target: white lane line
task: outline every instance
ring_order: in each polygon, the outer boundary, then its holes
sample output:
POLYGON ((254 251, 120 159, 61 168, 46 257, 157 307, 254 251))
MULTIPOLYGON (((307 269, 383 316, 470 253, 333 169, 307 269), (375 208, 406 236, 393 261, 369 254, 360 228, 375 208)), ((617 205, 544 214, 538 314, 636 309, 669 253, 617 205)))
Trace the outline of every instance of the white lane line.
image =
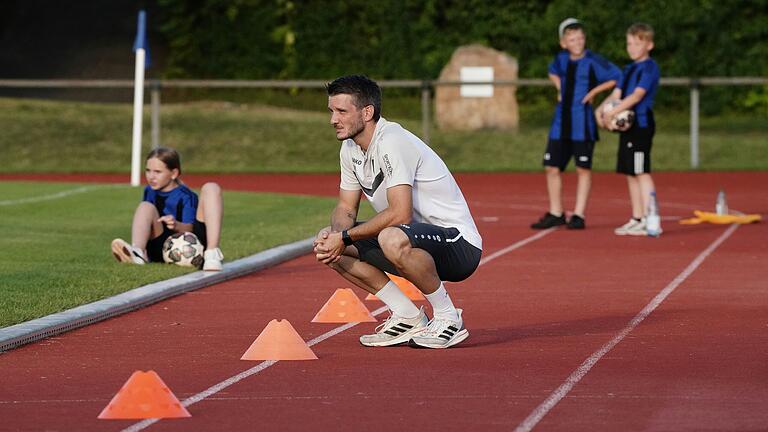
POLYGON ((539 232, 525 239, 521 240, 494 253, 480 260, 479 267, 505 254, 520 248, 549 234, 555 230, 554 228, 550 228, 539 232))
POLYGON ((703 251, 678 275, 663 289, 630 321, 626 327, 617 334, 608 342, 590 356, 544 401, 532 411, 526 419, 516 427, 515 432, 526 432, 532 430, 550 410, 556 406, 570 391, 591 369, 597 362, 631 332, 648 316, 683 282, 698 268, 707 257, 729 237, 733 234, 739 225, 732 225, 703 251))
POLYGON ((121 187, 128 187, 125 185, 117 185, 111 184, 109 185, 85 186, 67 190, 51 194, 18 199, 10 200, 4 200, 0 201, 0 206, 9 206, 23 204, 34 203, 58 199, 64 198, 73 195, 88 192, 93 190, 110 188, 121 187))
MULTIPOLYGON (((269 360, 261 363, 249 369, 231 377, 201 392, 180 402, 185 408, 205 399, 246 378, 262 371, 279 362, 275 360, 269 360)), ((517 242, 498 251, 481 260, 479 266, 483 265, 490 261, 524 246, 547 235, 556 229, 550 228, 517 242)), ((347 330, 355 326, 360 323, 349 323, 338 327, 315 338, 306 343, 310 347, 347 330)), ((147 419, 136 423, 129 427, 122 430, 122 432, 137 432, 142 430, 157 422, 162 419, 147 419)), ((387 306, 383 306, 370 313, 376 316, 388 310, 387 306)))

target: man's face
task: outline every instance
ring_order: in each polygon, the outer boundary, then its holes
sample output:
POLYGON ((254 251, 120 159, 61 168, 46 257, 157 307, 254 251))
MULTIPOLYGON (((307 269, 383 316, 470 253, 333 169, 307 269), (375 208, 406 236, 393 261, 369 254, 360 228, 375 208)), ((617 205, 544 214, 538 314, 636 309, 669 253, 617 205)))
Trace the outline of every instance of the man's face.
POLYGON ((579 58, 584 54, 586 39, 584 32, 580 29, 572 29, 566 30, 560 41, 561 47, 569 52, 572 57, 579 58))
POLYGON ((353 96, 348 94, 338 94, 329 97, 328 102, 328 108, 331 115, 330 122, 336 132, 336 138, 341 141, 347 139, 353 139, 363 131, 365 126, 363 110, 356 107, 353 100, 353 96))

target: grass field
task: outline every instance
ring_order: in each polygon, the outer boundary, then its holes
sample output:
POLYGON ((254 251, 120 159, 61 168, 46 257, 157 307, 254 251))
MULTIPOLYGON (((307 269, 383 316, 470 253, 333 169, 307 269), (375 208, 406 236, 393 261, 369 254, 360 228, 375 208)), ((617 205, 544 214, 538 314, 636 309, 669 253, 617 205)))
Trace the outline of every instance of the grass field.
MULTIPOLYGON (((311 111, 244 103, 216 102, 163 104, 161 120, 162 143, 180 149, 186 172, 334 172, 338 170, 338 143, 335 139, 322 103, 309 107, 311 111)), ((131 107, 127 105, 59 102, 12 99, 0 99, 0 161, 0 172, 128 172, 130 168, 131 107)), ((522 108, 522 127, 517 133, 495 131, 447 132, 432 128, 430 144, 454 171, 538 171, 546 139, 549 118, 543 106, 522 108)), ((768 117, 731 114, 701 118, 700 166, 702 170, 759 170, 768 165, 768 117)), ((666 112, 657 112, 658 128, 653 152, 654 170, 688 171, 690 164, 688 118, 686 112, 666 112)), ((614 170, 617 135, 605 132, 596 149, 594 168, 600 172, 614 170)), ((392 120, 399 121, 417 134, 421 133, 421 125, 411 110, 403 109, 404 102, 398 99, 392 120)), ((144 154, 150 147, 148 114, 145 120, 144 154)), ((384 114, 388 113, 385 99, 384 114)))
MULTIPOLYGON (((181 275, 193 270, 170 265, 135 266, 116 263, 110 252, 109 245, 112 239, 118 237, 129 239, 132 214, 141 197, 141 189, 115 185, 52 184, 28 182, 0 182, 0 228, 3 246, 0 250, 0 328, 110 296, 149 283, 181 275), (49 197, 64 193, 58 198, 27 202, 22 200, 49 197)), ((309 237, 328 221, 331 209, 335 203, 334 199, 271 194, 224 192, 224 227, 222 235, 222 248, 227 262, 278 245, 309 237)))
MULTIPOLYGON (((5 326, 99 299, 139 286, 181 274, 187 270, 170 266, 133 267, 117 265, 109 253, 109 241, 115 237, 128 237, 131 215, 141 191, 122 186, 105 186, 55 200, 9 205, 1 203, 75 189, 84 185, 0 182, 0 229, 4 246, 0 250, 0 326, 5 326)), ((305 103, 303 111, 293 106, 276 107, 242 102, 195 102, 164 104, 162 112, 162 144, 178 148, 182 152, 184 171, 190 173, 283 172, 338 172, 338 148, 322 100, 316 104, 305 103)), ((44 101, 0 98, 0 172, 130 172, 131 107, 127 105, 44 101)), ((327 219, 334 200, 319 198, 226 192, 223 242, 226 261, 242 257, 270 247, 307 237, 327 219)), ((548 125, 547 106, 522 107, 522 127, 517 133, 493 131, 447 132, 432 129, 431 145, 454 171, 539 171, 548 125)), ((701 168, 705 170, 763 170, 768 164, 768 118, 733 114, 701 118, 701 168)), ((654 170, 689 170, 688 113, 662 111, 657 115, 659 124, 654 149, 654 170)), ((396 99, 392 118, 418 134, 422 129, 418 117, 418 100, 396 99)), ((595 153, 595 170, 613 171, 617 135, 604 133, 595 153)), ((149 145, 149 117, 145 117, 145 153, 149 145)))

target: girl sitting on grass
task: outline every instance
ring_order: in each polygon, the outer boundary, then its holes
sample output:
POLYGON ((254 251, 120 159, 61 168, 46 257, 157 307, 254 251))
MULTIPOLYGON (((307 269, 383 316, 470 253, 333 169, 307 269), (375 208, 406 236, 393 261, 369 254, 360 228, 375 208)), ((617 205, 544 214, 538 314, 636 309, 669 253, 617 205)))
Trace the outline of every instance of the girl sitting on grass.
POLYGON ((148 184, 145 188, 142 201, 137 207, 133 218, 131 244, 119 238, 112 241, 112 253, 118 261, 142 265, 149 262, 163 262, 162 247, 165 240, 174 233, 183 232, 192 232, 198 237, 205 248, 203 271, 221 271, 223 256, 219 246, 222 216, 222 198, 221 189, 218 184, 211 182, 204 184, 201 189, 200 198, 179 179, 181 168, 179 153, 173 149, 160 147, 151 151, 146 158, 145 176, 148 184))

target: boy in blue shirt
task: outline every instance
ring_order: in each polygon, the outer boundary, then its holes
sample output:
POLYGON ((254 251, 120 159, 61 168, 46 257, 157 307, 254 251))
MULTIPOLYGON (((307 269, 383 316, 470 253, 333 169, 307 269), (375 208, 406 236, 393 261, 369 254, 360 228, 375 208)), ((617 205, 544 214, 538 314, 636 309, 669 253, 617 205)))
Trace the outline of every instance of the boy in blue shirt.
POLYGON ((645 217, 645 212, 648 207, 651 193, 656 189, 651 174, 650 156, 653 137, 655 133, 655 124, 652 109, 655 95, 659 85, 660 73, 658 65, 649 55, 654 46, 653 38, 654 34, 652 27, 644 23, 636 23, 629 27, 626 36, 627 51, 633 62, 624 68, 623 77, 609 99, 614 100, 621 99, 619 104, 603 115, 602 123, 610 129, 613 117, 624 110, 631 109, 635 111, 635 120, 629 129, 620 133, 617 161, 617 172, 627 176, 632 213, 631 219, 625 224, 615 230, 615 235, 647 236, 645 217))
POLYGON ((549 201, 549 211, 538 221, 530 226, 534 229, 544 229, 566 224, 566 220, 562 202, 562 181, 561 174, 573 156, 578 176, 576 202, 573 213, 567 222, 567 229, 585 229, 584 214, 591 185, 591 170, 594 145, 599 138, 591 102, 598 93, 612 88, 621 77, 620 69, 600 56, 585 49, 586 37, 582 23, 574 18, 568 18, 559 25, 560 46, 564 49, 557 54, 549 69, 549 78, 558 90, 558 102, 548 138, 548 143, 543 160, 546 176, 549 201))

